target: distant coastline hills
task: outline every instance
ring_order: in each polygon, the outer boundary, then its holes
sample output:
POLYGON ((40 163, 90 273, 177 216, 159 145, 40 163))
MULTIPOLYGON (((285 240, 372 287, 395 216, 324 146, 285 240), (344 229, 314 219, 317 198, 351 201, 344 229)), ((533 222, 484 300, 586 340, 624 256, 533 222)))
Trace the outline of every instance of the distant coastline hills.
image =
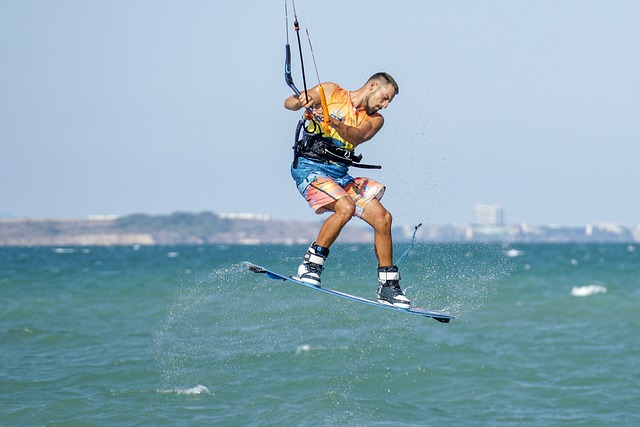
MULTIPOLYGON (((297 221, 272 219, 266 215, 254 214, 218 214, 211 212, 191 213, 177 212, 166 215, 135 214, 123 216, 92 216, 80 219, 50 219, 0 218, 0 246, 76 246, 210 244, 307 244, 314 240, 321 221, 297 221)), ((425 225, 417 232, 418 241, 427 242, 556 242, 608 242, 631 243, 640 242, 640 226, 622 226, 610 224, 594 224, 580 227, 536 226, 523 224, 515 225, 425 225)), ((374 234, 368 227, 360 223, 353 222, 347 225, 340 237, 340 242, 361 243, 372 243, 374 234)), ((410 239, 414 227, 395 227, 393 236, 397 242, 410 239)))

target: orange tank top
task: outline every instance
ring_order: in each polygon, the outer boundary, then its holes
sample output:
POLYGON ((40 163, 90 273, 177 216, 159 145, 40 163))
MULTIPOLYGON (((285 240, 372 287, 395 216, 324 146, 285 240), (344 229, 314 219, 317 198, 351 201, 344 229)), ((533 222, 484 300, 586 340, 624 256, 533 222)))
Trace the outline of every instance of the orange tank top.
MULTIPOLYGON (((365 110, 357 111, 351 101, 348 91, 336 85, 335 89, 327 99, 327 103, 329 114, 339 119, 344 123, 349 126, 357 127, 363 123, 370 120, 371 116, 368 115, 365 110)), ((329 133, 322 133, 323 137, 331 139, 336 145, 352 151, 356 148, 351 143, 345 140, 339 135, 335 129, 331 128, 329 133)), ((310 125, 309 131, 314 132, 315 127, 315 133, 321 133, 322 131, 319 126, 310 125)))

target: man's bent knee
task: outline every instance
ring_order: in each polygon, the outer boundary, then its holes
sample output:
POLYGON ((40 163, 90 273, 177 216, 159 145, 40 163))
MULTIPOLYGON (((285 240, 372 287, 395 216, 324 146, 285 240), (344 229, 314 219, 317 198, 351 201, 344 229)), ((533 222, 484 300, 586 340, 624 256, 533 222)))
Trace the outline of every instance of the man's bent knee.
POLYGON ((388 210, 384 209, 384 210, 380 216, 379 222, 381 227, 385 228, 390 229, 392 224, 393 219, 392 215, 388 210))
POLYGON ((337 201, 334 208, 334 212, 340 215, 350 219, 354 215, 356 207, 355 202, 351 198, 347 197, 343 197, 337 201))
POLYGON ((365 211, 365 215, 361 218, 371 225, 374 229, 382 231, 390 231, 393 219, 392 214, 383 206, 379 203, 370 203, 369 207, 365 211))

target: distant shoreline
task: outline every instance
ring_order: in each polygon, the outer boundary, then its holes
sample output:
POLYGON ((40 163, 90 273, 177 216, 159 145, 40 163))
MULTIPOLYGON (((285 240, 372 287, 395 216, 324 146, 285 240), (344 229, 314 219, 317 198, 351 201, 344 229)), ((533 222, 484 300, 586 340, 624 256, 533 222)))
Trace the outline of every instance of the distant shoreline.
MULTIPOLYGON (((303 221, 277 220, 261 214, 217 214, 212 212, 190 213, 178 212, 166 215, 137 214, 122 216, 108 215, 92 216, 80 219, 56 219, 0 218, 0 246, 71 246, 161 245, 180 244, 308 244, 315 239, 320 221, 303 221)), ((519 243, 534 242, 557 243, 584 242, 640 243, 640 226, 622 226, 610 224, 592 224, 581 227, 535 226, 525 224, 513 225, 424 225, 417 233, 418 242, 484 242, 519 243)), ((373 243, 373 234, 369 228, 359 223, 347 226, 339 238, 342 243, 373 243)), ((412 235, 413 227, 393 227, 395 242, 407 241, 412 235)))

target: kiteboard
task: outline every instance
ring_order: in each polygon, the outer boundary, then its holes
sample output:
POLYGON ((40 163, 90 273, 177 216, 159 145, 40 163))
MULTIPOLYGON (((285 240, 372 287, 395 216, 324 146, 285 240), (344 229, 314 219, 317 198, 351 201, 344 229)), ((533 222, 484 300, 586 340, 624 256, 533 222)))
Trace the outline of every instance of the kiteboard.
POLYGON ((456 317, 442 312, 426 310, 421 308, 414 307, 410 308, 400 308, 346 293, 319 286, 316 286, 299 280, 291 276, 281 274, 257 265, 247 262, 249 270, 255 273, 265 274, 270 279, 292 282, 312 289, 360 303, 372 306, 415 315, 432 318, 443 323, 448 323, 456 317))

